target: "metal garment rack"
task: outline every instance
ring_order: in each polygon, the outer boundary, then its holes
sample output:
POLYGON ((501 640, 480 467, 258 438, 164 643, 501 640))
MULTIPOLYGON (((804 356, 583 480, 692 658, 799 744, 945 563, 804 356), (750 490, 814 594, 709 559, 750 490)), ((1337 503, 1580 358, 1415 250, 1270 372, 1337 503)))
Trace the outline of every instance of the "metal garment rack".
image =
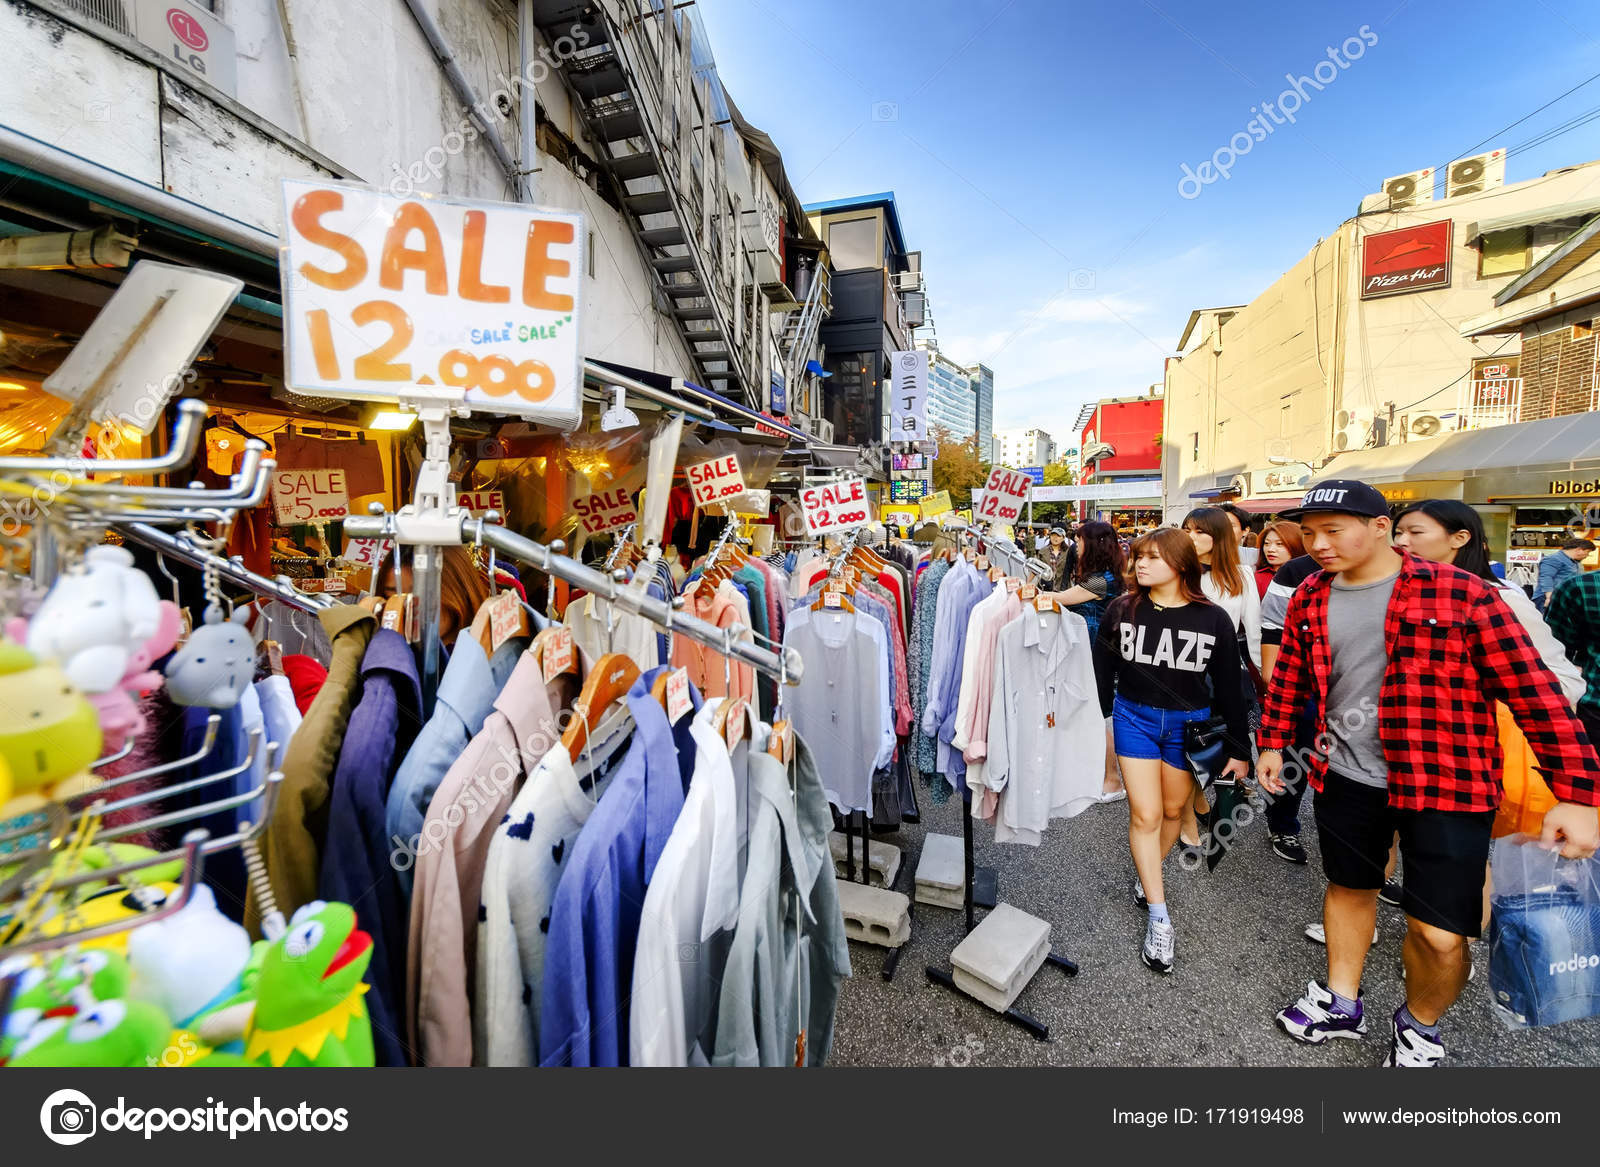
MULTIPOLYGON (((969 786, 961 792, 964 873, 963 907, 965 915, 965 933, 970 934, 975 926, 975 908, 993 909, 998 903, 998 873, 992 868, 976 868, 974 860, 974 831, 971 802, 971 791, 969 786)), ((972 542, 976 550, 992 559, 1000 558, 1023 569, 1016 573, 1025 578, 1030 574, 1040 578, 1049 572, 1046 564, 1022 553, 1015 545, 1006 540, 989 538, 963 522, 954 522, 945 527, 963 543, 972 542)), ((1012 1007, 1003 1012, 1004 1019, 1026 1030, 1041 1042, 1049 1039, 1049 1026, 1012 1007)), ((936 965, 927 965, 924 976, 931 982, 967 996, 956 984, 950 971, 936 965)), ((1080 970, 1076 962, 1058 955, 1052 950, 1046 957, 1046 963, 1060 969, 1068 976, 1076 976, 1080 970)))
POLYGON ((111 526, 123 536, 162 554, 171 556, 199 569, 214 568, 218 575, 262 597, 274 599, 301 610, 313 613, 332 606, 334 601, 322 595, 311 595, 297 591, 287 577, 271 579, 250 571, 234 559, 224 558, 193 543, 186 533, 166 532, 142 522, 118 522, 111 526))
MULTIPOLYGON (((692 638, 767 675, 797 685, 804 671, 799 652, 781 646, 771 651, 752 642, 732 639, 729 630, 719 628, 617 579, 508 529, 461 512, 453 531, 459 544, 482 542, 503 555, 536 567, 604 600, 623 611, 636 614, 673 633, 692 638)), ((368 516, 349 516, 343 526, 349 537, 388 539, 404 546, 422 542, 410 527, 415 516, 388 512, 376 503, 368 516)), ((426 635, 437 637, 437 621, 428 621, 426 635)))

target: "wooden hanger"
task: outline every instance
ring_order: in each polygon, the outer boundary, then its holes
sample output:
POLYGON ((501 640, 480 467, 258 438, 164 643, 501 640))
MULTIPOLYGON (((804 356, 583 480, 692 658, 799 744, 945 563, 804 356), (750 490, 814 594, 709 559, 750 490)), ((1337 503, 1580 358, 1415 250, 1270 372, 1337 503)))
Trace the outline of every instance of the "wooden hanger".
POLYGON ((625 697, 640 675, 639 667, 624 654, 611 653, 602 656, 594 665, 573 706, 573 712, 578 715, 562 735, 562 743, 575 763, 579 760, 591 733, 609 707, 625 697))
POLYGON ((767 749, 767 753, 787 766, 794 757, 794 736, 791 722, 786 719, 773 723, 767 749))
POLYGON ((842 588, 830 586, 832 582, 825 583, 819 599, 811 606, 811 612, 825 609, 838 610, 853 613, 857 610, 849 598, 856 593, 853 584, 845 583, 842 588), (837 598, 830 602, 830 597, 837 598))
POLYGON ((482 602, 474 616, 471 628, 472 633, 483 648, 486 655, 491 655, 498 646, 495 642, 493 632, 493 613, 496 605, 513 603, 502 598, 508 594, 515 598, 515 624, 512 631, 500 641, 518 637, 528 637, 533 634, 526 610, 514 590, 507 589, 482 602))
POLYGON ((749 704, 742 699, 731 698, 723 701, 713 716, 712 723, 717 734, 724 739, 731 754, 740 741, 744 739, 750 712, 749 704))
POLYGON ((1035 610, 1039 612, 1060 612, 1061 608, 1049 593, 1038 593, 1032 600, 1035 610))

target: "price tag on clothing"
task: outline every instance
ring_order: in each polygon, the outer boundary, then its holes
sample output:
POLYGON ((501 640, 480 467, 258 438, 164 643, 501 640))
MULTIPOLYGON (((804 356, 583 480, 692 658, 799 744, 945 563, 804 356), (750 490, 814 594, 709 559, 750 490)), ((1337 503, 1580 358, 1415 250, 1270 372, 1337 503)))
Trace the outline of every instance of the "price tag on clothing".
POLYGON ((1024 473, 1001 466, 993 468, 985 487, 983 500, 976 510, 976 517, 1006 523, 1014 523, 1021 515, 1033 483, 1031 477, 1024 473))
POLYGON ((574 641, 571 629, 564 625, 558 625, 543 647, 542 668, 544 681, 548 684, 556 677, 572 669, 574 662, 574 641))
POLYGON ((329 469, 275 471, 272 477, 272 498, 275 520, 278 525, 301 524, 347 517, 349 499, 344 468, 329 469))
POLYGON ((666 698, 667 714, 670 722, 675 725, 692 709, 692 702, 689 692, 689 684, 686 668, 678 668, 669 673, 666 688, 666 698))
POLYGON ((834 609, 842 609, 843 597, 841 591, 829 591, 823 595, 823 600, 825 608, 834 609))
POLYGON ((1022 583, 1020 579, 1013 577, 1007 577, 1003 583, 1008 594, 1015 594, 1020 590, 1022 583))
POLYGON ((867 497, 865 481, 859 477, 852 477, 833 483, 805 488, 801 491, 800 500, 808 531, 813 536, 825 533, 841 532, 871 522, 871 507, 867 497))
POLYGON ((574 499, 573 506, 584 532, 591 535, 598 534, 621 528, 637 521, 638 515, 627 490, 620 487, 613 487, 606 490, 583 496, 574 499))
POLYGON ((746 488, 737 456, 727 455, 691 465, 685 468, 685 474, 695 505, 702 508, 728 500, 745 493, 746 488))
POLYGON ((1038 595, 1038 589, 1033 586, 1019 588, 1018 597, 1020 600, 1025 602, 1033 600, 1038 595))
POLYGON ((517 632, 519 625, 520 598, 514 590, 509 589, 499 593, 491 602, 490 615, 491 643, 491 652, 495 651, 517 632))

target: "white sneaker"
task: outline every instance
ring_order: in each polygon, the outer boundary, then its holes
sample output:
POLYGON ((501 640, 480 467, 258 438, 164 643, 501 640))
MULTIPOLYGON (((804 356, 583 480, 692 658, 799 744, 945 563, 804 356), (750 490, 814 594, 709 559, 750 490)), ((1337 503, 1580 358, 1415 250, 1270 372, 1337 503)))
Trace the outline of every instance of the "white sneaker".
POLYGON ((1146 936, 1141 953, 1141 959, 1146 966, 1160 973, 1170 974, 1173 967, 1175 952, 1175 931, 1170 921, 1164 921, 1151 918, 1148 922, 1146 936))
MULTIPOLYGON (((1324 945, 1326 944, 1325 926, 1322 922, 1318 921, 1307 924, 1304 930, 1305 937, 1313 942, 1324 945)), ((1379 937, 1378 929, 1375 925, 1372 943, 1377 945, 1379 937)))
POLYGON ((1143 910, 1148 910, 1148 902, 1144 887, 1141 880, 1136 873, 1133 888, 1133 894, 1136 906, 1143 910))

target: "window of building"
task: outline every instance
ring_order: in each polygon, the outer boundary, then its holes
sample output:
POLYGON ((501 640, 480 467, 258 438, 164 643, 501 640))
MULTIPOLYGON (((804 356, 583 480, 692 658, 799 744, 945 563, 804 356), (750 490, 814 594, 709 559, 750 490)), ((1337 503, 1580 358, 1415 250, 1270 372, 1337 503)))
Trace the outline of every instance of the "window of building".
POLYGON ((881 266, 881 256, 878 251, 878 231, 876 217, 836 220, 828 225, 828 245, 836 270, 876 267, 881 266))
POLYGON ((1480 254, 1479 271, 1480 278, 1488 278, 1525 272, 1531 264, 1531 228, 1524 227, 1488 233, 1483 236, 1480 254))
POLYGON ((1594 324, 1592 320, 1575 322, 1571 326, 1571 333, 1573 341, 1580 341, 1592 337, 1594 329, 1594 324))

